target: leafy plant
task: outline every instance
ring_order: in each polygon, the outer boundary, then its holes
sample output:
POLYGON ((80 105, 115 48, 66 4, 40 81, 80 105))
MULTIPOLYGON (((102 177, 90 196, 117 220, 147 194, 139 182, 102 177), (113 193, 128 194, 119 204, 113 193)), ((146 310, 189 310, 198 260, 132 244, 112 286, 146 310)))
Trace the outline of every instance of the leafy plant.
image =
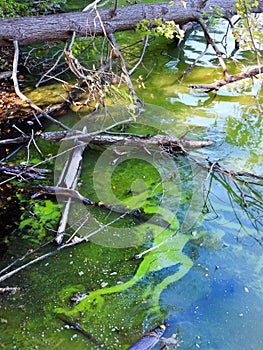
POLYGON ((249 0, 236 0, 235 9, 240 18, 240 20, 237 24, 233 33, 235 38, 239 40, 241 49, 251 50, 256 52, 257 56, 259 56, 258 48, 263 39, 261 18, 256 16, 256 15, 251 13, 253 7, 258 7, 258 1, 256 0, 252 2, 249 0))
POLYGON ((40 1, 40 0, 36 1, 32 0, 25 0, 22 2, 18 0, 14 1, 6 0, 0 0, 0 17, 9 17, 28 16, 40 14, 44 14, 56 11, 60 9, 62 5, 65 5, 67 0, 54 0, 51 2, 47 0, 40 1))
POLYGON ((140 23, 138 23, 136 27, 136 31, 144 35, 150 35, 154 36, 159 37, 163 36, 168 39, 172 39, 176 37, 181 40, 183 39, 184 35, 184 31, 180 29, 179 25, 178 25, 173 21, 167 21, 165 22, 160 18, 152 20, 143 19, 140 23))

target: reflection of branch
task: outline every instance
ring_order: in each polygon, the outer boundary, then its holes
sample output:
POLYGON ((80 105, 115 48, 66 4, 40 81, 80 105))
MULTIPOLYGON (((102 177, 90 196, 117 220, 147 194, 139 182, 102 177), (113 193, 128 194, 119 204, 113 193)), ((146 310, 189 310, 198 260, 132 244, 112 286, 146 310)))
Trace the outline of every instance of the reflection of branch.
MULTIPOLYGON (((237 211, 234 203, 238 203, 240 199, 240 195, 236 192, 234 188, 227 183, 226 178, 226 174, 220 174, 215 177, 218 182, 224 186, 228 194, 229 201, 233 212, 237 221, 245 232, 247 233, 247 235, 256 240, 259 245, 262 246, 261 231, 258 227, 257 223, 258 219, 257 214, 261 215, 263 207, 263 203, 258 200, 257 197, 263 197, 259 192, 254 191, 254 196, 249 195, 243 191, 239 185, 239 193, 241 193, 242 205, 245 199, 245 204, 240 206, 243 210, 252 226, 253 226, 260 236, 258 237, 251 232, 251 229, 246 227, 242 222, 243 215, 240 215, 240 212, 237 211), (246 197, 252 199, 253 202, 250 201, 249 206, 246 206, 246 197)), ((250 187, 247 181, 243 181, 249 191, 251 191, 250 187)), ((237 182, 232 178, 227 178, 235 184, 236 186, 237 182)), ((260 224, 262 225, 262 221, 260 224)))
POLYGON ((19 50, 18 41, 14 39, 14 44, 15 50, 13 64, 13 70, 12 77, 14 84, 15 91, 19 98, 28 104, 32 108, 36 111, 41 114, 48 119, 53 122, 57 125, 65 129, 66 130, 70 130, 70 128, 65 125, 52 117, 47 113, 35 104, 23 94, 20 90, 18 81, 17 76, 17 71, 19 56, 19 50))
POLYGON ((257 67, 249 70, 245 72, 236 74, 235 75, 231 75, 221 80, 215 82, 211 84, 192 84, 188 85, 189 88, 196 89, 204 89, 206 93, 215 90, 217 90, 223 86, 224 86, 231 83, 245 79, 254 77, 255 76, 263 73, 263 66, 260 67, 257 67))
MULTIPOLYGON (((209 173, 217 173, 222 174, 228 177, 239 191, 242 201, 242 203, 244 207, 248 207, 247 203, 246 202, 246 198, 248 198, 252 200, 259 205, 263 207, 263 201, 257 197, 261 197, 260 195, 256 196, 257 194, 253 195, 245 193, 239 185, 238 182, 244 183, 248 186, 250 184, 260 185, 260 183, 255 183, 249 180, 251 179, 259 181, 263 181, 263 176, 260 176, 252 173, 239 171, 235 172, 224 168, 218 163, 209 164, 192 159, 200 166, 204 168, 209 170, 209 173)), ((250 191, 251 192, 252 192, 250 188, 248 187, 250 191)))
POLYGON ((188 74, 193 70, 197 63, 206 53, 209 47, 209 43, 207 42, 206 44, 206 48, 205 49, 194 61, 182 75, 180 78, 180 79, 188 74))
POLYGON ((205 25, 202 21, 199 21, 199 23, 201 26, 203 30, 207 43, 209 43, 213 48, 218 58, 220 64, 223 70, 225 76, 228 77, 230 76, 230 74, 226 65, 223 59, 220 51, 217 47, 215 43, 211 37, 205 25))
POLYGON ((130 77, 131 74, 132 76, 132 74, 135 70, 141 63, 145 53, 146 49, 148 45, 148 41, 149 37, 150 36, 146 35, 144 41, 144 43, 141 55, 138 61, 131 70, 130 69, 128 73, 130 77))

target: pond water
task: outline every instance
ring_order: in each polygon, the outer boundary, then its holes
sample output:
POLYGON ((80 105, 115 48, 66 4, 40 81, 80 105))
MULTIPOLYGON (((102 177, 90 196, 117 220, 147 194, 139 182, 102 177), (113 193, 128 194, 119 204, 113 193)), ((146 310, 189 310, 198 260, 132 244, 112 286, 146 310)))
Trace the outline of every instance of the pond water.
MULTIPOLYGON (((172 157, 151 148, 149 153, 141 149, 130 157, 117 157, 114 153, 93 148, 85 152, 81 181, 81 193, 94 200, 112 201, 129 204, 132 210, 142 205, 145 213, 155 218, 142 223, 138 217, 130 217, 86 243, 66 249, 28 268, 6 281, 1 286, 18 286, 22 289, 15 294, 2 294, 0 308, 1 345, 6 349, 126 349, 147 331, 164 322, 168 325, 165 338, 177 334, 180 340, 180 349, 229 350, 241 349, 258 350, 263 348, 261 315, 263 311, 262 205, 249 197, 245 207, 236 184, 225 174, 209 174, 196 164, 195 160, 217 163, 230 170, 249 172, 262 175, 262 127, 261 116, 254 97, 261 89, 260 80, 253 85, 248 80, 222 88, 217 94, 190 90, 186 84, 210 82, 223 77, 212 49, 207 53, 189 75, 180 81, 181 74, 206 46, 201 31, 197 27, 178 49, 161 39, 151 43, 144 60, 144 68, 139 68, 133 79, 138 94, 145 103, 144 111, 126 131, 144 133, 154 130, 177 137, 187 134, 188 139, 211 140, 215 142, 212 147, 189 151, 189 157, 172 157), (79 324, 97 340, 97 345, 72 329, 68 328, 58 319, 59 315, 79 324), (168 238, 179 226, 182 230, 173 239, 140 259, 134 259, 135 255, 168 238), (73 304, 69 299, 76 293, 90 293, 79 304, 73 304), (201 207, 206 199, 205 210, 201 207), (125 239, 120 238, 125 230, 125 239), (141 84, 141 75, 145 88, 141 84)), ((90 225, 84 225, 81 233, 86 235, 94 229, 95 221, 108 222, 116 217, 114 213, 97 209, 90 212, 96 220, 90 225)), ((75 128, 85 125, 96 128, 100 124, 97 120, 85 120, 82 115, 71 112, 61 121, 78 123, 75 128)), ((255 179, 254 184, 239 184, 245 193, 261 199, 263 186, 255 179)), ((9 248, 9 253, 20 251, 22 255, 30 245, 19 238, 9 248)), ((244 50, 233 54, 245 64, 253 65, 253 58, 244 50)), ((82 217, 87 209, 80 206, 73 210, 72 224, 82 217)), ((225 29, 222 24, 214 29, 214 38, 220 41, 225 29)), ((122 109, 116 105, 110 112, 118 119, 122 109)), ((59 149, 41 144, 47 152, 56 153, 59 149)), ((238 69, 230 57, 227 61, 233 73, 238 69)), ((54 209, 51 202, 46 204, 45 215, 54 209)), ((233 50, 233 43, 230 38, 227 49, 229 55, 233 50)), ((45 95, 54 94, 54 84, 49 92, 46 84, 45 95)), ((125 32, 117 40, 128 40, 125 32)), ((262 93, 257 97, 262 103, 262 93)), ((153 349, 161 349, 160 343, 153 349)), ((2 267, 9 262, 2 261, 2 267)), ((34 234, 32 229, 27 235, 34 234)))

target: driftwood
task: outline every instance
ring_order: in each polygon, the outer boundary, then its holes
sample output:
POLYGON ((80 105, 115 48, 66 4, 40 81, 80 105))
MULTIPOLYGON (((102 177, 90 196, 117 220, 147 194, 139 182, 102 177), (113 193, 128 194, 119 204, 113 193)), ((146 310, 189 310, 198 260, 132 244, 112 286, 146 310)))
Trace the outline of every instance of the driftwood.
MULTIPOLYGON (((144 147, 151 146, 149 145, 176 148, 184 149, 191 148, 199 148, 214 145, 214 142, 209 140, 207 141, 191 140, 187 140, 183 138, 178 138, 171 136, 156 134, 158 135, 152 135, 142 136, 134 134, 122 136, 121 134, 115 135, 112 134, 108 135, 98 135, 92 136, 89 134, 83 134, 78 136, 79 140, 87 142, 94 145, 101 146, 109 144, 121 143, 126 146, 131 145, 140 145, 144 147)), ((53 142, 55 139, 58 141, 63 139, 63 141, 67 141, 75 138, 76 136, 72 136, 70 135, 63 138, 64 132, 59 132, 58 134, 45 132, 47 133, 43 133, 41 137, 47 139, 51 138, 53 142)))
POLYGON ((190 148, 199 148, 214 145, 214 142, 209 140, 207 141, 191 140, 187 140, 183 138, 176 138, 172 136, 162 135, 158 134, 156 135, 149 135, 145 136, 133 135, 124 137, 124 136, 103 135, 99 135, 92 138, 91 143, 97 145, 113 144, 118 143, 122 143, 125 145, 142 145, 143 147, 152 146, 150 145, 165 147, 174 148, 178 148, 182 150, 190 148))
MULTIPOLYGON (((178 24, 183 24, 198 21, 202 19, 207 15, 215 15, 214 8, 218 10, 223 17, 227 18, 231 18, 236 12, 233 7, 236 3, 236 0, 193 0, 187 1, 185 7, 183 1, 174 1, 172 5, 168 2, 149 4, 139 4, 117 8, 116 11, 112 9, 91 10, 86 12, 82 12, 68 13, 34 17, 8 18, 0 19, 0 46, 12 46, 14 39, 18 41, 20 45, 24 45, 38 42, 64 40, 71 40, 73 31, 77 37, 82 37, 103 35, 123 31, 135 29, 136 25, 143 19, 152 20, 157 18, 161 18, 165 21, 173 20, 178 24)), ((258 7, 252 7, 252 12, 263 12, 263 0, 258 0, 258 7)))
MULTIPOLYGON (((72 135, 65 131, 60 131, 56 132, 44 132, 39 135, 40 138, 54 142, 63 140, 66 141, 77 138, 81 141, 100 146, 111 144, 121 143, 125 145, 142 145, 144 148, 151 145, 174 148, 186 149, 193 148, 200 148, 209 146, 214 145, 214 142, 210 140, 187 140, 183 138, 178 138, 171 136, 163 135, 159 134, 155 135, 140 136, 135 134, 122 136, 121 134, 115 135, 112 134, 108 135, 93 135, 89 133, 85 134, 72 135)), ((30 139, 30 136, 22 136, 17 138, 12 139, 0 140, 0 144, 24 143, 30 139)))
POLYGON ((207 92, 214 91, 212 90, 217 90, 223 86, 235 82, 245 79, 249 78, 251 79, 256 76, 263 73, 263 66, 261 66, 246 71, 246 72, 228 76, 226 78, 222 79, 210 84, 192 84, 188 85, 189 88, 196 89, 203 89, 207 92))

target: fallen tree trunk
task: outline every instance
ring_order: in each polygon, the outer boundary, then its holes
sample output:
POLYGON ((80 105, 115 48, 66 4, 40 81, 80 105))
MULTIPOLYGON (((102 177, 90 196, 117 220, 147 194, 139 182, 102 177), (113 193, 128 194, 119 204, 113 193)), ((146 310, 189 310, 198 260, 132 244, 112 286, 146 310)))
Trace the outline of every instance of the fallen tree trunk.
MULTIPOLYGON (((214 15, 214 9, 217 9, 223 17, 230 18, 236 13, 233 7, 237 0, 191 0, 186 2, 186 8, 181 1, 175 1, 173 5, 168 2, 149 4, 139 4, 117 8, 116 10, 110 9, 92 10, 88 12, 81 12, 29 17, 13 18, 8 18, 0 19, 0 46, 12 46, 14 39, 18 41, 20 46, 37 42, 64 40, 68 40, 72 37, 72 33, 75 32, 77 37, 97 36, 123 31, 135 29, 137 23, 144 19, 151 20, 161 17, 164 21, 173 20, 178 24, 184 24, 188 22, 200 20, 208 15, 214 15)), ((252 7, 252 12, 263 12, 263 0, 258 0, 258 7, 252 7)))

